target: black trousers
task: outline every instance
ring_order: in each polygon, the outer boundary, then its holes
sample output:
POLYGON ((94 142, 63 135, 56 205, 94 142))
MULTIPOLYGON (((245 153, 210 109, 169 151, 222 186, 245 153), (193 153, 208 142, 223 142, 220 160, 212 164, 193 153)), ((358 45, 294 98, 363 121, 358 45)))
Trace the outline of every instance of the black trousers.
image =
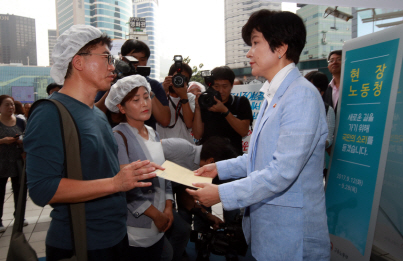
MULTIPOLYGON (((0 223, 2 220, 3 212, 6 189, 6 186, 8 178, 8 177, 4 178, 0 178, 0 223)), ((17 207, 17 204, 20 186, 20 181, 19 183, 20 178, 18 176, 16 177, 12 177, 11 180, 13 193, 14 199, 14 211, 17 207)), ((15 210, 14 213, 15 215, 15 210)))
MULTIPOLYGON (((102 249, 92 250, 87 251, 88 255, 88 261, 125 261, 126 256, 128 247, 128 239, 127 234, 123 240, 114 246, 109 248, 102 249)), ((57 261, 62 259, 69 258, 73 256, 73 250, 62 249, 46 245, 46 261, 57 261)))

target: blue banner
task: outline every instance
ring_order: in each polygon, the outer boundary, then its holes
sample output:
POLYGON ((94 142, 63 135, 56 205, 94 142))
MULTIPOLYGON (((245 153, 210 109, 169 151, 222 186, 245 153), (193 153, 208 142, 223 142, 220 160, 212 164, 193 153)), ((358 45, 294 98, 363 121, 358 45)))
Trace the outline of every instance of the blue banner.
POLYGON ((399 40, 399 39, 389 41, 345 52, 345 60, 342 97, 338 106, 340 114, 337 134, 326 191, 326 201, 329 231, 332 234, 350 241, 363 256, 365 251, 376 183, 386 120, 399 40))

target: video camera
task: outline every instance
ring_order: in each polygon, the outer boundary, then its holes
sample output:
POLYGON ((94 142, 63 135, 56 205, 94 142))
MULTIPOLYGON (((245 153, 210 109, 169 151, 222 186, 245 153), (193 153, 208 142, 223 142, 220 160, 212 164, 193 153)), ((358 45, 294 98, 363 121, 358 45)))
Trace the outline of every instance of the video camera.
POLYGON ((233 222, 226 224, 222 224, 220 229, 215 230, 211 229, 204 231, 191 231, 190 241, 196 243, 200 244, 198 255, 198 259, 204 259, 200 255, 209 255, 210 252, 216 255, 226 256, 227 260, 238 260, 237 255, 245 256, 248 248, 244 235, 242 228, 242 215, 238 214, 233 222))
POLYGON ((172 77, 172 83, 174 87, 178 88, 182 88, 185 86, 185 82, 189 81, 188 80, 188 78, 182 74, 181 75, 182 69, 182 65, 183 59, 181 55, 175 55, 174 58, 174 63, 177 74, 172 77))
POLYGON ((212 87, 214 83, 214 79, 213 76, 209 70, 203 70, 205 71, 201 71, 201 75, 204 79, 205 83, 207 86, 207 90, 201 94, 198 100, 199 105, 201 109, 206 110, 211 107, 217 103, 214 98, 215 96, 218 100, 222 101, 222 99, 220 93, 218 92, 212 87))
POLYGON ((123 55, 122 60, 118 59, 116 61, 114 67, 115 65, 115 74, 117 75, 115 79, 115 82, 127 76, 134 75, 138 74, 145 77, 150 75, 151 70, 149 66, 136 66, 134 65, 138 64, 138 60, 135 58, 131 56, 124 56, 123 55))

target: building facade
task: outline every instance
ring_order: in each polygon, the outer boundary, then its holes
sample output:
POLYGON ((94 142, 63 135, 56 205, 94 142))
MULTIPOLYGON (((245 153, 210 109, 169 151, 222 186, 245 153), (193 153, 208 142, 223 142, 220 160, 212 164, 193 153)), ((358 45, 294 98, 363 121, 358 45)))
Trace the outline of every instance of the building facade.
POLYGON ((55 46, 57 39, 57 32, 58 31, 49 29, 48 32, 48 41, 49 59, 49 65, 52 66, 53 64, 53 62, 51 56, 53 51, 53 47, 55 46))
POLYGON ((158 5, 158 0, 133 0, 133 16, 147 19, 146 20, 146 32, 148 40, 146 42, 150 49, 151 54, 149 59, 148 64, 151 68, 150 78, 160 80, 160 64, 159 45, 158 22, 158 14, 159 10, 158 5))
MULTIPOLYGON (((330 15, 325 18, 324 15, 327 6, 306 5, 297 10, 297 14, 302 18, 306 26, 307 34, 306 44, 299 59, 302 61, 313 59, 326 59, 329 53, 334 50, 341 50, 345 41, 352 39, 352 23, 350 19, 348 22, 330 15)), ((338 10, 346 13, 351 14, 352 9, 348 7, 338 7, 338 10)))
POLYGON ((35 19, 13 15, 4 14, 0 14, 0 63, 7 64, 12 64, 12 63, 37 66, 36 34, 35 23, 35 19))
POLYGON ((256 11, 263 9, 277 10, 281 11, 281 3, 273 2, 262 0, 250 0, 246 1, 242 0, 225 0, 225 43, 226 65, 233 69, 236 68, 240 68, 249 67, 249 60, 245 55, 249 51, 250 47, 244 43, 241 33, 242 26, 245 25, 251 14, 256 11))
POLYGON ((0 65, 0 95, 4 95, 2 94, 13 96, 17 100, 23 102, 32 102, 37 100, 48 97, 46 90, 47 85, 55 81, 50 77, 50 71, 51 67, 30 66, 12 65, 0 65))
POLYGON ((65 31, 75 24, 86 24, 96 27, 113 39, 125 39, 128 32, 128 27, 127 23, 132 15, 132 0, 56 0, 56 12, 57 32, 59 36, 65 31))

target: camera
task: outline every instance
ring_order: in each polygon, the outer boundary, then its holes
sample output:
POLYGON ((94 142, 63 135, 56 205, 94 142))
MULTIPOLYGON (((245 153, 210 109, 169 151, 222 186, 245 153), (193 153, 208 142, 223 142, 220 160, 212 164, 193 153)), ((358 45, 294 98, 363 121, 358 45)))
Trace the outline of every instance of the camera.
POLYGON ((127 76, 134 75, 138 74, 145 77, 150 75, 150 71, 151 71, 150 67, 146 66, 136 66, 134 65, 138 64, 138 60, 135 58, 131 56, 124 56, 123 55, 122 60, 117 59, 114 66, 115 66, 115 74, 117 75, 115 79, 115 83, 118 80, 123 78, 127 76))
POLYGON ((182 74, 181 75, 182 69, 182 65, 183 59, 181 55, 175 55, 174 57, 174 61, 175 69, 177 74, 172 77, 172 83, 174 87, 178 88, 182 88, 185 86, 185 82, 189 81, 188 80, 187 77, 182 74))
POLYGON ((218 100, 223 101, 219 92, 213 89, 212 85, 214 84, 214 80, 213 76, 209 70, 201 71, 201 75, 204 79, 205 83, 208 87, 206 91, 202 93, 201 94, 198 100, 199 105, 201 109, 206 110, 211 107, 217 103, 214 98, 215 96, 218 100))
POLYGON ((222 224, 219 229, 215 230, 211 229, 203 231, 191 231, 190 241, 196 244, 200 245, 198 253, 198 260, 203 260, 210 252, 216 255, 225 255, 227 260, 238 260, 238 255, 245 256, 248 248, 244 235, 242 228, 242 215, 238 214, 234 220, 234 221, 228 224, 222 224))

